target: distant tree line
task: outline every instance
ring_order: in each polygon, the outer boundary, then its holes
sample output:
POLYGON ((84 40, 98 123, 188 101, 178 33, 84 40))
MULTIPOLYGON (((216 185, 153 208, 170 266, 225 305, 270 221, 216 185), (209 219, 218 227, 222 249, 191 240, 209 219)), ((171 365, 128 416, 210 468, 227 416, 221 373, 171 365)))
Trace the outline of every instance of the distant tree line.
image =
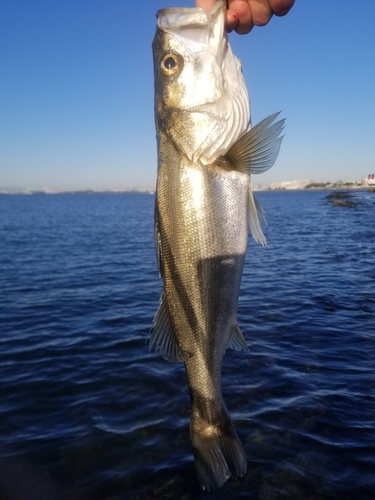
POLYGON ((342 181, 332 183, 330 182, 312 182, 305 186, 305 189, 323 189, 329 187, 334 188, 345 187, 356 186, 360 186, 361 184, 357 182, 353 181, 342 182, 342 181))
POLYGON ((324 183, 322 182, 312 182, 305 186, 305 189, 316 188, 324 188, 332 184, 329 182, 324 183))

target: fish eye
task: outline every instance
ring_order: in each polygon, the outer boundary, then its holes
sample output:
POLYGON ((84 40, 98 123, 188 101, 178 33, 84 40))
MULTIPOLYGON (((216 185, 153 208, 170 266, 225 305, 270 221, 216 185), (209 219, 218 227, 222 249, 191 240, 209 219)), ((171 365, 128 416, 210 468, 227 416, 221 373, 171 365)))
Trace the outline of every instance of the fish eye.
POLYGON ((172 76, 176 74, 180 68, 179 61, 176 55, 171 53, 167 53, 163 58, 161 62, 161 68, 163 73, 167 76, 172 76))

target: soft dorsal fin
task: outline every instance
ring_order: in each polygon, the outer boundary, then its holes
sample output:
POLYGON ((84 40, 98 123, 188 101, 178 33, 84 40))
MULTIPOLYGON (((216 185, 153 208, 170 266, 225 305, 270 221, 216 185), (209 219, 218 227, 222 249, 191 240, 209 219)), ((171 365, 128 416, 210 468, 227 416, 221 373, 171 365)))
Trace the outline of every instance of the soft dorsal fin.
POLYGON ((224 168, 248 174, 257 174, 262 173, 272 167, 278 155, 283 136, 279 137, 284 127, 285 118, 273 124, 273 122, 279 114, 279 112, 264 119, 259 123, 243 135, 228 151, 224 156, 227 163, 224 168))

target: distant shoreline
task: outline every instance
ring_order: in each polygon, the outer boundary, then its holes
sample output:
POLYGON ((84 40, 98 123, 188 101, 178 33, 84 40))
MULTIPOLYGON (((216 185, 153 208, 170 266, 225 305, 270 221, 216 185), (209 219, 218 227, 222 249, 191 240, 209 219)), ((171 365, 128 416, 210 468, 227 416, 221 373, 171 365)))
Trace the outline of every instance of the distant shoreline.
MULTIPOLYGON (((115 195, 120 195, 127 194, 134 195, 138 194, 151 195, 155 195, 155 190, 136 190, 131 190, 116 191, 108 190, 99 191, 89 190, 83 190, 51 191, 36 190, 28 191, 12 191, 0 190, 0 195, 9 196, 31 196, 40 195, 44 196, 51 195, 57 196, 60 195, 102 195, 106 194, 115 195)), ((358 191, 362 190, 365 191, 371 191, 375 190, 375 186, 348 186, 330 187, 326 186, 324 187, 302 188, 289 189, 285 188, 269 189, 255 189, 252 191, 256 193, 265 192, 269 193, 272 192, 289 192, 332 191, 349 191, 353 190, 358 191)))
POLYGON ((144 194, 151 195, 155 194, 155 190, 131 190, 117 191, 105 190, 101 191, 87 190, 78 190, 56 191, 57 192, 51 191, 34 190, 30 191, 15 191, 9 192, 0 190, 0 195, 10 196, 17 195, 31 196, 40 195, 45 196, 50 195, 54 196, 61 195, 76 195, 83 194, 88 195, 109 194, 113 195, 130 194, 144 194))

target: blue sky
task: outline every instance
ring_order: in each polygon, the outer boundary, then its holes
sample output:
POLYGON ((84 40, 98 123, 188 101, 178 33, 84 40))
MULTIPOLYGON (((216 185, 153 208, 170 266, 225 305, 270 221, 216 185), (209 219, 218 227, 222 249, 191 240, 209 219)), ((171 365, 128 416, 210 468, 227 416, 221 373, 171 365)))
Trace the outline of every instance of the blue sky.
MULTIPOLYGON (((0 188, 9 187, 56 190, 154 188, 156 176, 156 149, 153 110, 153 78, 151 44, 155 29, 155 13, 160 8, 174 6, 194 6, 193 0, 140 0, 133 2, 122 0, 0 0, 0 188)), ((254 182, 264 183, 305 178, 326 181, 359 179, 375 170, 375 0, 298 0, 288 16, 273 19, 267 26, 255 29, 248 35, 231 34, 230 39, 234 53, 241 59, 252 104, 253 125, 275 111, 282 110, 282 117, 286 117, 286 134, 278 160, 269 172, 253 178, 254 182)))

